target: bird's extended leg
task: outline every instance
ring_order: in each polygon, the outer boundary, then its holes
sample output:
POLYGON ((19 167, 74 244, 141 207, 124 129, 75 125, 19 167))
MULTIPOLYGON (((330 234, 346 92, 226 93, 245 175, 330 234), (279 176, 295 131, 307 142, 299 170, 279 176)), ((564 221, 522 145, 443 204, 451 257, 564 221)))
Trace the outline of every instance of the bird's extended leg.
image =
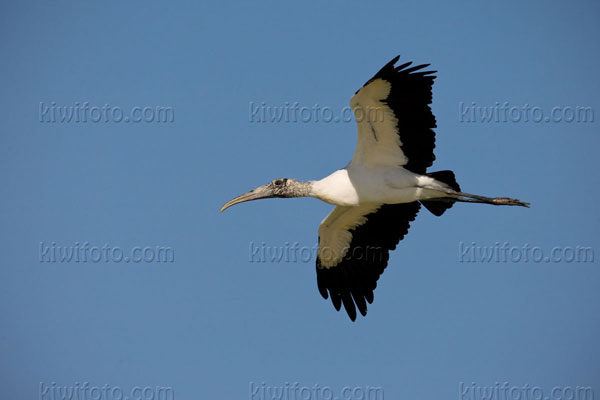
POLYGON ((454 201, 461 202, 480 203, 496 205, 521 206, 529 208, 531 203, 523 202, 517 199, 504 197, 496 197, 494 198, 456 191, 449 189, 443 189, 431 187, 425 187, 427 188, 442 191, 448 195, 448 197, 444 197, 436 200, 443 201, 454 201))
POLYGON ((464 202, 483 203, 487 204, 500 205, 517 206, 521 206, 529 208, 530 204, 526 202, 523 202, 517 199, 504 197, 497 197, 493 198, 477 195, 461 192, 455 192, 459 197, 454 198, 455 201, 464 202))

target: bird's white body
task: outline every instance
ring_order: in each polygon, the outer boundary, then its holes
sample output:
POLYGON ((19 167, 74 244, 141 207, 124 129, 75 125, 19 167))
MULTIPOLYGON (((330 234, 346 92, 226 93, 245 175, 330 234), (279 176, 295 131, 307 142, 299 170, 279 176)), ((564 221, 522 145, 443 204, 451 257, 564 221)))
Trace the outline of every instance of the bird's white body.
POLYGON ((401 167, 370 167, 350 163, 346 168, 338 170, 321 180, 312 182, 312 196, 330 204, 341 206, 358 206, 365 203, 394 204, 406 203, 434 198, 439 198, 447 196, 443 191, 431 189, 437 187, 444 188, 443 184, 430 177, 413 173, 401 167))

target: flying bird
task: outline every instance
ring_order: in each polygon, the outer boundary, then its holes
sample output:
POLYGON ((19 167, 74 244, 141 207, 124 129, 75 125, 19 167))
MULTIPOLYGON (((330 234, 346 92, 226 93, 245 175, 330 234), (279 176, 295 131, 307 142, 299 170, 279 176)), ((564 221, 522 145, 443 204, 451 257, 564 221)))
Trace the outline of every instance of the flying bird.
POLYGON ((330 298, 337 312, 343 305, 352 322, 357 318, 356 308, 364 317, 367 313, 367 303, 372 304, 377 281, 387 265, 390 252, 407 233, 421 206, 439 217, 456 202, 464 202, 529 207, 529 204, 516 199, 503 197, 492 198, 462 192, 452 171, 426 172, 435 159, 434 153, 436 120, 430 108, 435 71, 422 70, 430 64, 410 67, 411 61, 395 67, 397 55, 359 89, 350 100, 358 128, 358 138, 355 152, 349 164, 320 180, 303 182, 285 178, 277 179, 233 199, 223 205, 220 211, 246 201, 269 198, 313 197, 336 206, 320 224, 316 268, 318 290, 324 299, 330 298))

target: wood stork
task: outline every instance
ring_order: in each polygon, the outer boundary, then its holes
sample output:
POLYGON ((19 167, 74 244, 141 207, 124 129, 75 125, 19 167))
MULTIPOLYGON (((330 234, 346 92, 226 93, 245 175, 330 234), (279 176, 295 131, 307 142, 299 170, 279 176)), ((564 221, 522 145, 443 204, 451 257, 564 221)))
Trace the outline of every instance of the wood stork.
POLYGON ((413 63, 409 62, 396 67, 398 56, 390 61, 355 93, 350 102, 358 127, 358 139, 354 156, 347 166, 320 180, 304 182, 284 178, 278 179, 235 198, 223 205, 220 211, 242 202, 266 198, 314 197, 337 207, 320 223, 316 270, 318 289, 324 299, 330 297, 335 309, 339 311, 342 304, 351 320, 356 320, 356 307, 364 317, 367 312, 367 303, 372 303, 377 282, 387 265, 389 253, 406 234, 422 205, 436 216, 440 216, 456 202, 466 202, 529 207, 529 204, 512 198, 492 198, 462 192, 452 171, 425 172, 434 162, 435 133, 436 121, 429 106, 432 100, 433 71, 423 71, 429 64, 408 67, 413 63))

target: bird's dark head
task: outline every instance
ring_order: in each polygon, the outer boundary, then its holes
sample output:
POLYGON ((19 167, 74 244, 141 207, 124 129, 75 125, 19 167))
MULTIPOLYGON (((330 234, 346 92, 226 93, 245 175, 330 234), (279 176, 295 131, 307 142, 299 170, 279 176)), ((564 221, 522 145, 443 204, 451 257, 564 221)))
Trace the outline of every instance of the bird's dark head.
POLYGON ((272 197, 292 197, 293 190, 297 181, 293 179, 284 178, 280 178, 272 181, 265 185, 268 189, 272 191, 273 195, 272 197))
POLYGON ((233 205, 248 201, 260 199, 277 197, 282 198, 307 196, 305 188, 306 183, 299 182, 293 179, 283 178, 278 178, 262 186, 256 188, 231 200, 223 205, 220 210, 221 212, 233 205))

